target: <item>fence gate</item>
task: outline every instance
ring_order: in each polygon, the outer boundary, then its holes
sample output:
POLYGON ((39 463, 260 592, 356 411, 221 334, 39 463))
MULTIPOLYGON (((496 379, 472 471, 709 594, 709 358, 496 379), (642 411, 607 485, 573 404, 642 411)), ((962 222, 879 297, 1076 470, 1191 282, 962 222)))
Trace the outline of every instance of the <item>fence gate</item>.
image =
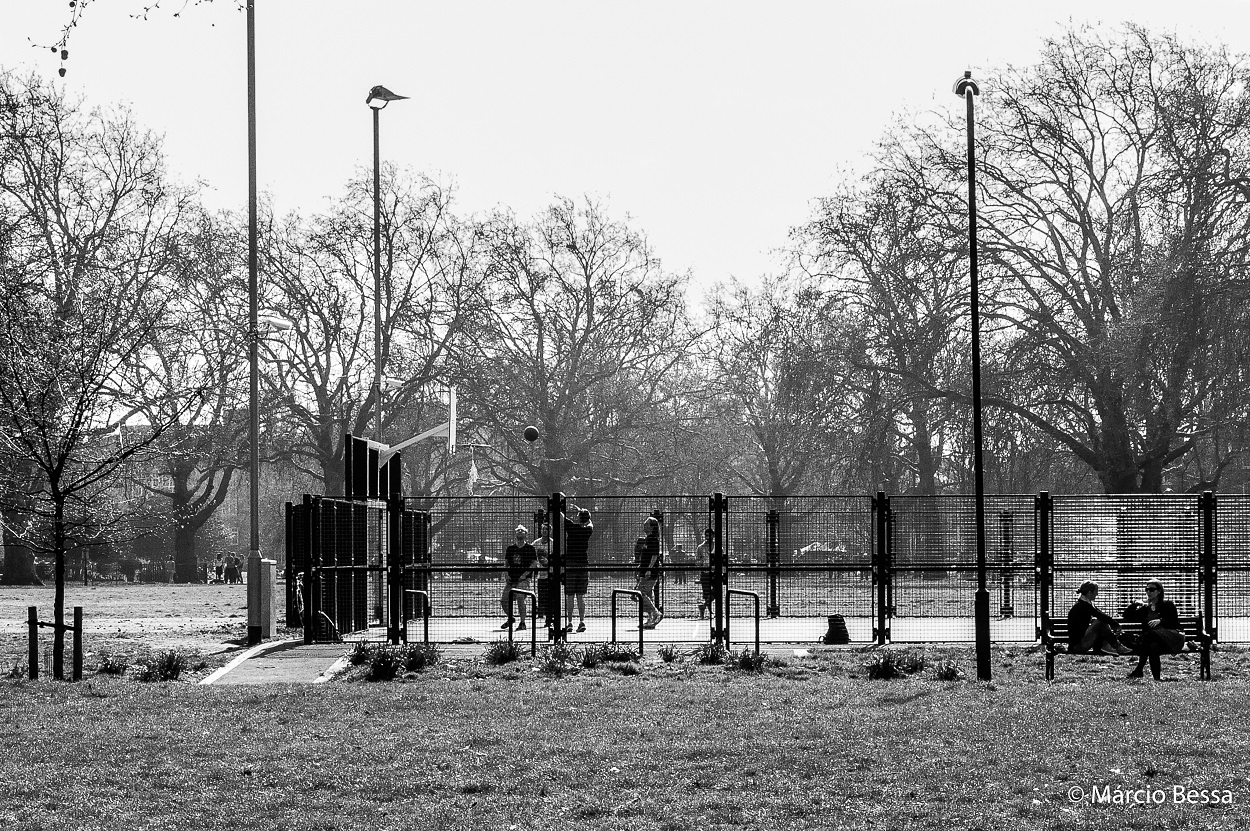
POLYGON ((408 638, 408 622, 425 618, 429 596, 429 514, 405 508, 402 500, 349 500, 306 495, 300 504, 287 503, 287 561, 288 565, 287 622, 289 626, 303 625, 305 643, 351 639, 399 642, 408 638))

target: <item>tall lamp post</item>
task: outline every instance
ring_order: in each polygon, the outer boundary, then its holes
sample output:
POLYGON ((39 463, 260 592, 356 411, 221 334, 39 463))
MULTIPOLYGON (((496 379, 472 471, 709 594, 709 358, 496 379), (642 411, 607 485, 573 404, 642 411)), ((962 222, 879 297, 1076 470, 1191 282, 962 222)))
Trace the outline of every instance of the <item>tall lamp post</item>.
POLYGON ((980 376, 980 337, 977 236, 974 119, 974 97, 979 95, 979 89, 969 70, 954 83, 954 92, 966 100, 970 277, 971 341, 974 457, 974 478, 977 572, 978 586, 975 597, 975 629, 977 670, 978 680, 991 681, 989 596, 987 580, 983 462, 982 406, 980 376))
POLYGON ((367 105, 372 109, 374 166, 373 189, 374 213, 373 231, 374 277, 374 369, 375 441, 382 442, 382 378, 383 374, 381 340, 381 253, 379 113, 389 102, 409 98, 394 93, 379 84, 371 89, 366 100, 367 105))
MULTIPOLYGON (((250 537, 247 570, 248 644, 259 644, 265 632, 261 593, 263 586, 260 576, 262 570, 259 537, 259 404, 258 247, 256 134, 255 43, 254 0, 248 0, 246 7, 248 139, 248 211, 249 215, 248 262, 249 329, 248 337, 250 378, 249 397, 249 428, 250 450, 249 468, 250 490, 250 537)), ((272 587, 269 606, 272 607, 272 587)))

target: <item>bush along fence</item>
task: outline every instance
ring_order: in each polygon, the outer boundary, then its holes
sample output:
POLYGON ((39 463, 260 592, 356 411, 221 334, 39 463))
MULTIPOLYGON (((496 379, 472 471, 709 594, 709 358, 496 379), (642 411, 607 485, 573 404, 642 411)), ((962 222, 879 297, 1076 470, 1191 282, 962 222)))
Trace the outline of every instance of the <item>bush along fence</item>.
MULTIPOLYGON (((307 642, 349 637, 387 642, 488 640, 502 637, 501 622, 537 619, 545 640, 603 639, 618 627, 631 627, 644 598, 620 598, 639 589, 638 538, 659 527, 658 580, 640 584, 664 622, 643 629, 650 640, 728 643, 731 632, 738 641, 813 641, 838 631, 856 643, 972 641, 977 575, 974 508, 972 496, 635 496, 580 498, 574 495, 403 498, 392 493, 385 499, 358 494, 347 498, 308 495, 287 509, 288 626, 303 626, 307 642), (518 525, 524 525, 540 554, 521 581, 510 581, 504 554, 518 525)), ((1162 579, 1182 615, 1202 616, 1207 631, 1225 641, 1250 641, 1250 497, 1197 495, 987 495, 986 499, 987 577, 991 593, 991 638, 998 642, 1035 642, 1045 617, 1065 614, 1081 581, 1100 582, 1099 604, 1113 613, 1141 595, 1145 579, 1162 579)))

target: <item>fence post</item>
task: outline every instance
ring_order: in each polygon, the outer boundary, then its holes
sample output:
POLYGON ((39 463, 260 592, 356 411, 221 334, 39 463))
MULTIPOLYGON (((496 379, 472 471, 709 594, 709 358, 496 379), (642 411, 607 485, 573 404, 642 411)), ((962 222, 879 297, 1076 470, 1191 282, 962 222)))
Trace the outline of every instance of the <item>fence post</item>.
POLYGON ((1200 554, 1200 580, 1205 631, 1213 638, 1217 640, 1218 618, 1216 582, 1218 578, 1217 559, 1217 501, 1212 491, 1204 491, 1200 499, 1202 530, 1200 554))
POLYGON ((74 629, 74 637, 72 663, 72 678, 74 682, 81 681, 83 668, 83 610, 82 606, 76 606, 73 611, 74 629))
POLYGON ((711 505, 713 516, 713 550, 711 556, 712 576, 716 591, 714 599, 714 619, 712 641, 725 645, 725 619, 724 594, 727 587, 728 577, 726 566, 727 548, 724 543, 726 504, 726 498, 723 493, 717 492, 712 496, 711 505))
POLYGON ((767 515, 767 551, 768 573, 768 603, 766 613, 769 618, 776 618, 780 616, 779 593, 780 560, 779 551, 779 531, 780 513, 775 509, 770 509, 767 515))
POLYGON ((873 502, 876 524, 876 542, 872 567, 873 579, 876 585, 877 597, 877 620, 874 629, 874 637, 878 645, 885 645, 889 638, 889 626, 888 619, 891 596, 889 589, 891 578, 890 547, 889 542, 890 516, 889 501, 885 492, 879 491, 873 502))
POLYGON ((550 616, 554 624, 551 631, 551 637, 554 644, 566 641, 562 603, 565 598, 564 588, 566 581, 564 550, 564 516, 567 505, 565 495, 561 492, 552 492, 548 502, 548 515, 552 530, 551 548, 549 553, 548 574, 551 607, 550 616))
POLYGON ((402 535, 403 531, 403 500, 401 496, 391 495, 386 504, 388 540, 384 552, 386 559, 384 571, 388 594, 388 642, 396 646, 406 639, 406 624, 404 620, 404 580, 402 535))
POLYGON ((320 498, 305 493, 303 500, 305 510, 303 520, 306 524, 306 548, 307 554, 303 564, 305 568, 303 584, 303 626, 304 644, 314 643, 314 629, 318 622, 319 603, 314 608, 314 598, 319 598, 321 582, 320 566, 321 546, 320 498), (314 592, 314 581, 318 589, 314 592))
POLYGON ((38 624, 37 607, 31 605, 28 609, 28 672, 30 680, 38 680, 39 671, 38 624))
POLYGON ((1051 610, 1051 590, 1053 586, 1053 557, 1051 532, 1052 502, 1049 492, 1041 491, 1035 499, 1034 508, 1035 534, 1036 538, 1035 575, 1036 594, 1039 607, 1037 617, 1036 638, 1040 641, 1043 628, 1048 624, 1051 610))

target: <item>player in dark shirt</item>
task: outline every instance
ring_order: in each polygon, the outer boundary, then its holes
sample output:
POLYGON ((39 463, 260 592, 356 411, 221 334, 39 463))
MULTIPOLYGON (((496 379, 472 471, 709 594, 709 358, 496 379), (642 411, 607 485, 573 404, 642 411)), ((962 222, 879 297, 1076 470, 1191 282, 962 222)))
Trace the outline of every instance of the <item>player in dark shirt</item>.
POLYGON ((576 632, 585 632, 585 597, 588 587, 588 551, 589 541, 594 529, 589 510, 582 509, 577 511, 575 519, 565 515, 565 540, 564 553, 566 609, 567 618, 565 633, 573 632, 572 622, 574 599, 578 608, 579 622, 576 632))
MULTIPOLYGON (((537 552, 528 541, 528 530, 523 526, 518 526, 515 531, 515 541, 506 549, 504 558, 507 571, 501 596, 501 605, 507 618, 501 629, 511 629, 516 619, 513 616, 513 589, 529 589, 530 579, 537 560, 537 552)), ((525 618, 526 612, 524 595, 514 597, 520 621, 516 626, 517 631, 526 628, 525 618)))

